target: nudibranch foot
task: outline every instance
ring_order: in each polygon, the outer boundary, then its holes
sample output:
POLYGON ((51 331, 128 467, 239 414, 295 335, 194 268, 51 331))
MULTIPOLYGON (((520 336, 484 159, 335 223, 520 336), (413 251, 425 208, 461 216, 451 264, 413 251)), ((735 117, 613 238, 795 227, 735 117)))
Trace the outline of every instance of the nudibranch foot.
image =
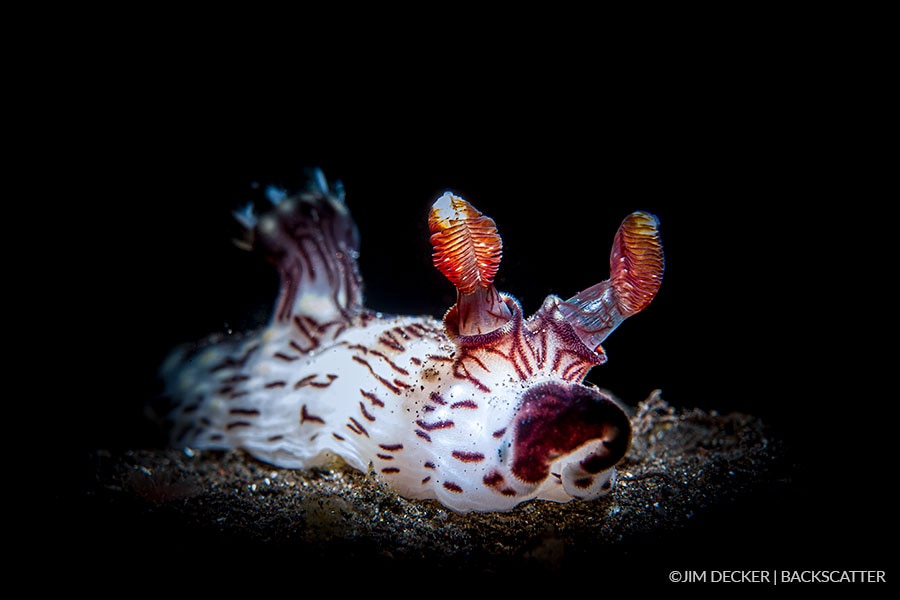
POLYGON ((607 361, 600 343, 620 321, 642 310, 656 295, 664 266, 656 218, 644 212, 627 216, 613 242, 610 279, 564 301, 552 295, 527 319, 517 299, 493 287, 503 248, 495 223, 450 191, 436 201, 428 218, 436 266, 457 289, 457 301, 442 318, 385 315, 365 309, 357 263, 359 240, 340 185, 330 185, 317 169, 308 187, 295 195, 276 188, 267 189, 268 206, 243 208, 234 215, 247 231, 242 245, 259 253, 279 270, 281 286, 270 322, 258 331, 176 349, 162 367, 166 394, 173 402, 169 416, 172 444, 202 449, 244 449, 258 459, 286 468, 308 468, 325 464, 334 456, 390 485, 407 498, 434 499, 454 511, 506 511, 529 499, 588 500, 608 494, 615 484, 615 467, 629 449, 631 429, 626 412, 613 400, 583 381, 590 369, 607 361))

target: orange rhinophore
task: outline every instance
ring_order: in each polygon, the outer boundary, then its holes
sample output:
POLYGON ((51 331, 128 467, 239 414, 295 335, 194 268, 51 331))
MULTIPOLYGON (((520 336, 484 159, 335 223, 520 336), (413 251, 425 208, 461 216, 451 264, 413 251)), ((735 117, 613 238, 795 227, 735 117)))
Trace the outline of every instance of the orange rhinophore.
POLYGON ((559 311, 585 345, 598 353, 602 353, 601 342, 625 319, 639 312, 648 306, 659 290, 664 270, 664 256, 657 217, 649 213, 637 210, 625 218, 616 233, 610 256, 610 278, 580 292, 559 305, 559 311))
POLYGON ((642 311, 653 300, 660 286, 664 269, 664 256, 658 228, 659 223, 655 215, 639 211, 629 215, 620 226, 614 240, 610 260, 612 282, 618 294, 619 307, 625 317, 642 311))
POLYGON ((502 255, 502 242, 493 219, 485 216, 465 200, 446 191, 433 205, 429 214, 428 222, 434 249, 433 260, 435 267, 450 280, 457 289, 457 302, 448 314, 451 328, 458 335, 478 335, 497 330, 508 322, 512 316, 512 312, 500 293, 495 288, 493 283, 502 255))
POLYGON ((491 286, 502 256, 502 242, 493 219, 485 216, 465 200, 446 191, 432 206, 428 220, 434 252, 433 257, 434 264, 454 285, 463 294, 471 294, 477 289, 491 286))

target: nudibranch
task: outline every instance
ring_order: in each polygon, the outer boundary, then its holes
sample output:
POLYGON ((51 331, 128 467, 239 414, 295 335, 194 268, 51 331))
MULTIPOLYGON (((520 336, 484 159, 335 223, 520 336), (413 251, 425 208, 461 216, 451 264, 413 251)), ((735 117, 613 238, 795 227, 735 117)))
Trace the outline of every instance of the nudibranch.
POLYGON ((301 469, 321 465, 336 455, 352 467, 373 475, 407 498, 435 499, 453 511, 507 511, 524 501, 537 498, 561 502, 605 496, 615 486, 616 464, 626 455, 631 439, 630 421, 622 406, 583 380, 591 368, 607 361, 601 342, 626 318, 646 308, 659 290, 665 264, 656 216, 636 211, 625 218, 611 243, 610 278, 564 300, 551 294, 531 317, 525 318, 519 301, 493 287, 503 247, 494 221, 448 190, 435 201, 428 217, 435 267, 457 287, 457 301, 440 320, 427 316, 386 315, 365 308, 357 263, 359 239, 339 182, 330 184, 317 169, 308 187, 295 195, 276 188, 267 189, 268 203, 259 215, 252 206, 234 214, 248 234, 245 243, 277 266, 282 285, 269 324, 257 332, 174 349, 162 368, 173 445, 198 449, 243 449, 256 458, 280 467, 301 469))

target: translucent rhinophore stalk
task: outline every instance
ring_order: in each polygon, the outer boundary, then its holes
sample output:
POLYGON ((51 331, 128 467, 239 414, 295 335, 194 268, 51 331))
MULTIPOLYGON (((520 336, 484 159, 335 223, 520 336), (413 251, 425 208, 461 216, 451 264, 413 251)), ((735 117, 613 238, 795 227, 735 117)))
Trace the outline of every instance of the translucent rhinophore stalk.
POLYGON ((664 256, 658 227, 660 221, 653 215, 646 212, 634 212, 627 217, 620 226, 615 236, 610 258, 610 278, 586 289, 559 305, 561 313, 587 347, 597 349, 605 338, 626 318, 641 311, 652 301, 659 289, 664 271, 664 256))

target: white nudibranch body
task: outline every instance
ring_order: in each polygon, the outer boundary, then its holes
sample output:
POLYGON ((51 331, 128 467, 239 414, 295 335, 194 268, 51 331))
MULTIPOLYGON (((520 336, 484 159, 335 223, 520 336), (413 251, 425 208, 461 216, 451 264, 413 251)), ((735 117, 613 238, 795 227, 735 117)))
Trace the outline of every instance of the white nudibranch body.
POLYGON ((525 319, 517 300, 492 288, 500 256, 500 241, 493 223, 461 198, 445 193, 429 220, 437 267, 458 287, 457 302, 440 321, 430 317, 384 315, 364 309, 356 261, 358 238, 340 187, 333 191, 317 170, 308 189, 296 195, 268 192, 273 207, 257 218, 249 208, 237 213, 249 234, 248 245, 274 259, 283 280, 278 301, 268 327, 240 338, 226 338, 200 346, 177 348, 161 368, 171 406, 168 417, 173 445, 202 449, 244 449, 258 459, 283 467, 302 469, 322 464, 335 454, 351 466, 380 478, 408 498, 435 499, 454 511, 505 511, 532 497, 563 502, 576 498, 587 500, 607 494, 615 482, 615 466, 628 450, 631 432, 628 416, 612 399, 582 382, 589 369, 606 361, 600 341, 624 318, 642 309, 654 296, 662 274, 662 251, 654 216, 636 212, 625 220, 613 244, 613 277, 565 301, 550 295, 534 315, 525 319))

